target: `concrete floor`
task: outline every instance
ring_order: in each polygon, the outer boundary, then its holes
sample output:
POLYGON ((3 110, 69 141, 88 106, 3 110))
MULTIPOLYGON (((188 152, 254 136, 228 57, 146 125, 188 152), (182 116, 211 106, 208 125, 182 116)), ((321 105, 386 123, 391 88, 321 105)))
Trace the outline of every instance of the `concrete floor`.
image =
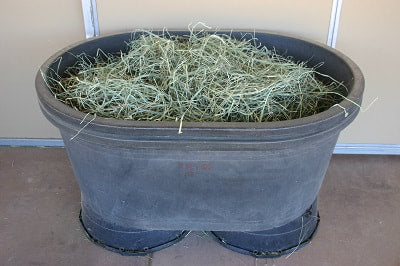
POLYGON ((193 232, 184 240, 173 246, 145 257, 125 257, 100 248, 86 239, 78 220, 80 205, 80 194, 64 149, 60 148, 0 147, 0 265, 159 265, 163 266, 198 265, 266 265, 270 266, 297 265, 317 266, 330 265, 358 265, 367 266, 371 265, 400 266, 400 156, 374 156, 334 155, 320 194, 319 203, 321 221, 318 233, 311 244, 287 257, 276 259, 256 259, 227 250, 200 232, 193 232))

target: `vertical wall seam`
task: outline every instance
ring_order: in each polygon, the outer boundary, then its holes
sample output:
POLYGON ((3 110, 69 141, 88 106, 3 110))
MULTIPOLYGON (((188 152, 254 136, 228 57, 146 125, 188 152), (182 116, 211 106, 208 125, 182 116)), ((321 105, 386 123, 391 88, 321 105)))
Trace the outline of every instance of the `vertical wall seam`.
POLYGON ((332 7, 330 20, 328 34, 327 41, 327 45, 333 48, 335 48, 338 34, 339 24, 341 14, 342 4, 343 0, 333 0, 332 3, 332 7))
POLYGON ((82 0, 82 10, 83 14, 85 31, 86 37, 87 39, 90 38, 100 35, 99 28, 97 10, 96 0, 82 0))

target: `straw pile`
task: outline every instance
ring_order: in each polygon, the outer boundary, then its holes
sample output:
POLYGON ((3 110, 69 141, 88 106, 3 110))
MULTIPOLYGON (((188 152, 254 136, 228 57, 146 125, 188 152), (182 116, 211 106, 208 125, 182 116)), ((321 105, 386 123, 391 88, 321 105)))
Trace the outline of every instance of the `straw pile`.
POLYGON ((259 122, 295 119, 315 114, 329 108, 344 98, 339 92, 343 90, 344 86, 332 79, 326 84, 317 79, 318 75, 316 67, 312 68, 307 67, 305 62, 295 62, 263 47, 255 47, 252 40, 236 40, 227 35, 222 35, 191 31, 190 35, 182 37, 171 36, 166 32, 159 34, 145 31, 128 43, 129 49, 127 53, 105 54, 100 49, 94 58, 84 54, 78 56, 78 62, 59 77, 47 77, 47 82, 51 90, 59 100, 81 111, 109 118, 133 120, 171 121, 214 121, 259 122))

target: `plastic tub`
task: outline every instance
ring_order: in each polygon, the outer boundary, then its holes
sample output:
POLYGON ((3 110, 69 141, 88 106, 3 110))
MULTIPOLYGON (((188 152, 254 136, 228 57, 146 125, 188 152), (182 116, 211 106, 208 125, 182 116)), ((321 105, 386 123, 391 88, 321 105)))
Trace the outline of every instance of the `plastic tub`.
POLYGON ((313 204, 299 217, 292 221, 284 225, 274 228, 262 231, 244 232, 235 232, 225 231, 209 232, 210 235, 223 246, 232 250, 246 255, 250 255, 259 258, 266 258, 277 257, 294 252, 310 243, 318 228, 320 218, 317 209, 317 200, 315 200, 313 204))
MULTIPOLYGON (((183 134, 178 134, 179 122, 127 121, 97 117, 80 112, 56 100, 49 90, 39 70, 36 79, 36 87, 41 110, 50 122, 60 129, 82 196, 82 219, 84 224, 89 224, 89 217, 97 217, 103 229, 97 229, 93 236, 99 241, 124 236, 132 230, 169 231, 170 235, 163 239, 168 242, 187 230, 230 231, 262 231, 282 226, 300 217, 314 201, 319 191, 335 145, 341 130, 354 120, 359 110, 357 106, 346 100, 324 112, 304 118, 285 121, 260 123, 222 122, 203 123, 197 122, 183 122, 183 134), (82 131, 87 121, 91 121, 82 131), (75 138, 70 138, 82 130, 75 138)), ((311 66, 324 62, 319 71, 343 82, 349 90, 348 98, 361 104, 364 82, 363 76, 356 64, 343 54, 322 44, 290 36, 266 32, 255 32, 259 42, 297 60, 307 61, 311 66)), ((100 47, 106 54, 126 49, 125 42, 132 38, 132 33, 122 33, 87 40, 63 49, 48 59, 40 68, 46 75, 51 73, 48 69, 59 69, 60 73, 75 63, 77 54, 84 52, 93 56, 100 47)), ((123 246, 125 241, 111 243, 115 247, 123 246)), ((236 32, 231 35, 240 39, 244 33, 236 32)), ((187 32, 172 32, 172 34, 187 34, 187 32)))

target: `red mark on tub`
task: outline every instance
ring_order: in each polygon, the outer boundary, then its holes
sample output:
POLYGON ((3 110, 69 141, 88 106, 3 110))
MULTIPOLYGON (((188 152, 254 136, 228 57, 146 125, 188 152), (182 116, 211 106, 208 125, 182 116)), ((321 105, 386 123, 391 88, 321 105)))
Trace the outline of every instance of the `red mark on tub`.
POLYGON ((178 169, 180 169, 180 172, 186 177, 190 177, 195 176, 203 172, 207 172, 212 170, 211 164, 207 162, 198 162, 200 163, 194 162, 189 162, 191 163, 185 162, 178 162, 178 169))

